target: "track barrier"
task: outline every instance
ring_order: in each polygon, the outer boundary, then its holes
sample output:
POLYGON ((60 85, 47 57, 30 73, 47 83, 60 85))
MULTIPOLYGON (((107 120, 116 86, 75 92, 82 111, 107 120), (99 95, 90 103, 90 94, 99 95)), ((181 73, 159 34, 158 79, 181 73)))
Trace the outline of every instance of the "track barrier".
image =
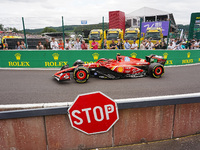
POLYGON ((85 149, 101 147, 108 147, 138 143, 145 140, 147 142, 174 138, 194 134, 200 132, 200 93, 195 93, 193 94, 188 94, 167 96, 151 97, 144 98, 124 99, 116 100, 119 110, 119 120, 108 132, 94 135, 88 135, 76 130, 77 129, 72 128, 67 114, 67 110, 72 103, 50 104, 42 104, 22 105, 19 107, 15 105, 0 105, 0 149, 17 149, 24 150, 46 149, 50 150, 59 149, 85 149))
POLYGON ((59 68, 67 64, 71 67, 75 61, 79 59, 80 59, 86 63, 92 63, 97 61, 98 59, 103 58, 110 58, 115 59, 118 52, 122 55, 129 56, 135 58, 144 58, 145 60, 145 56, 152 54, 154 54, 162 56, 166 59, 167 59, 166 64, 166 66, 177 65, 184 65, 189 64, 200 63, 200 50, 63 50, 27 50, 20 50, 22 51, 16 50, 9 50, 5 51, 0 51, 0 68, 59 68))

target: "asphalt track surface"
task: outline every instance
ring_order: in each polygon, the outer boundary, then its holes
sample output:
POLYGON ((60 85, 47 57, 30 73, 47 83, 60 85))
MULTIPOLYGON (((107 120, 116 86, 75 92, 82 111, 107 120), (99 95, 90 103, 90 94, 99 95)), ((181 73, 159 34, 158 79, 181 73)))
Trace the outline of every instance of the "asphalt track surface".
POLYGON ((149 77, 129 79, 108 80, 95 78, 90 78, 87 83, 83 84, 77 84, 74 80, 63 82, 58 82, 51 76, 58 71, 54 70, 12 70, 0 69, 0 104, 27 104, 36 103, 69 102, 73 102, 78 95, 91 92, 100 91, 113 99, 120 99, 133 98, 154 96, 173 95, 180 94, 193 93, 200 92, 200 64, 192 66, 176 67, 165 67, 165 73, 162 78, 158 79, 153 78, 149 77))

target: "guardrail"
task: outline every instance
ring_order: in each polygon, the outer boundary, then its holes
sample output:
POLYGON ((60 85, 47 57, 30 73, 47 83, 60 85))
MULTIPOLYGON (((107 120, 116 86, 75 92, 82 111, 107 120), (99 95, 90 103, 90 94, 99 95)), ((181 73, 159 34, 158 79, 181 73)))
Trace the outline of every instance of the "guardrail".
MULTIPOLYGON (((114 100, 117 102, 118 108, 119 109, 125 109, 140 108, 158 106, 172 105, 183 104, 196 103, 200 103, 200 93, 196 93, 192 94, 187 94, 172 96, 163 96, 153 97, 143 98, 139 98, 120 100, 114 100)), ((20 110, 6 111, 0 112, 0 119, 13 119, 17 118, 36 117, 41 116, 60 115, 64 115, 68 114, 68 109, 72 103, 68 102, 70 103, 65 104, 68 106, 62 107, 57 107, 34 109, 20 110)))
POLYGON ((154 54, 163 56, 167 60, 166 65, 183 65, 187 64, 200 63, 200 50, 42 50, 44 51, 38 50, 20 50, 22 51, 15 50, 11 51, 10 50, 6 51, 0 51, 0 67, 3 68, 59 68, 67 64, 71 67, 75 61, 79 59, 80 59, 86 63, 92 63, 97 61, 98 59, 103 58, 110 58, 115 59, 118 52, 122 55, 129 56, 135 58, 145 58, 146 55, 154 54))
POLYGON ((194 134, 200 132, 200 93, 196 93, 192 94, 188 94, 167 96, 152 97, 128 99, 123 100, 121 99, 116 100, 119 110, 119 120, 107 133, 92 135, 87 135, 72 128, 68 117, 66 116, 68 107, 73 103, 56 104, 56 107, 51 107, 55 104, 35 104, 32 106, 21 107, 10 105, 1 105, 0 108, 0 138, 0 149, 43 149, 53 150, 54 149, 85 149, 101 147, 107 147, 138 143, 145 140, 146 142, 173 138, 194 134), (15 110, 18 109, 25 109, 26 110, 15 110))

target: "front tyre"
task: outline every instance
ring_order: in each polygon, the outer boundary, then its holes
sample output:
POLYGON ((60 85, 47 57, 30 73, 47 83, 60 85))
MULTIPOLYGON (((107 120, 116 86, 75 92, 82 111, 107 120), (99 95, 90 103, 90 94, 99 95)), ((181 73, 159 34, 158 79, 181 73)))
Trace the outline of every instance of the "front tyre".
POLYGON ((148 73, 151 77, 158 78, 162 77, 162 76, 164 73, 164 66, 158 63, 154 63, 150 64, 150 65, 148 69, 148 73))
POLYGON ((87 68, 81 66, 81 67, 76 68, 74 71, 74 80, 78 83, 86 83, 89 78, 89 72, 87 68))

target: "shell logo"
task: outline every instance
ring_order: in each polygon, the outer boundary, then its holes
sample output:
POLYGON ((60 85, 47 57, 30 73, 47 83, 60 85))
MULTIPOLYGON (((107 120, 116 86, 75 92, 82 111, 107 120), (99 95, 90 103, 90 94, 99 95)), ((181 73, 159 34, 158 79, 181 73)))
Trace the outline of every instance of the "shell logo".
POLYGON ((163 55, 165 60, 166 58, 167 60, 168 54, 168 53, 164 53, 163 55))
POLYGON ((20 53, 17 53, 15 54, 16 60, 21 60, 21 54, 20 53))
POLYGON ((191 54, 189 51, 187 54, 187 58, 190 58, 191 54))
POLYGON ((56 53, 52 54, 52 55, 55 61, 57 61, 59 58, 59 54, 57 53, 56 53))
POLYGON ((94 60, 98 60, 99 56, 99 54, 97 53, 93 53, 92 55, 94 59, 94 60))
POLYGON ((120 73, 122 73, 124 69, 122 68, 124 67, 120 67, 116 70, 120 73))
POLYGON ((138 53, 132 53, 131 56, 132 58, 136 58, 137 54, 138 53))

